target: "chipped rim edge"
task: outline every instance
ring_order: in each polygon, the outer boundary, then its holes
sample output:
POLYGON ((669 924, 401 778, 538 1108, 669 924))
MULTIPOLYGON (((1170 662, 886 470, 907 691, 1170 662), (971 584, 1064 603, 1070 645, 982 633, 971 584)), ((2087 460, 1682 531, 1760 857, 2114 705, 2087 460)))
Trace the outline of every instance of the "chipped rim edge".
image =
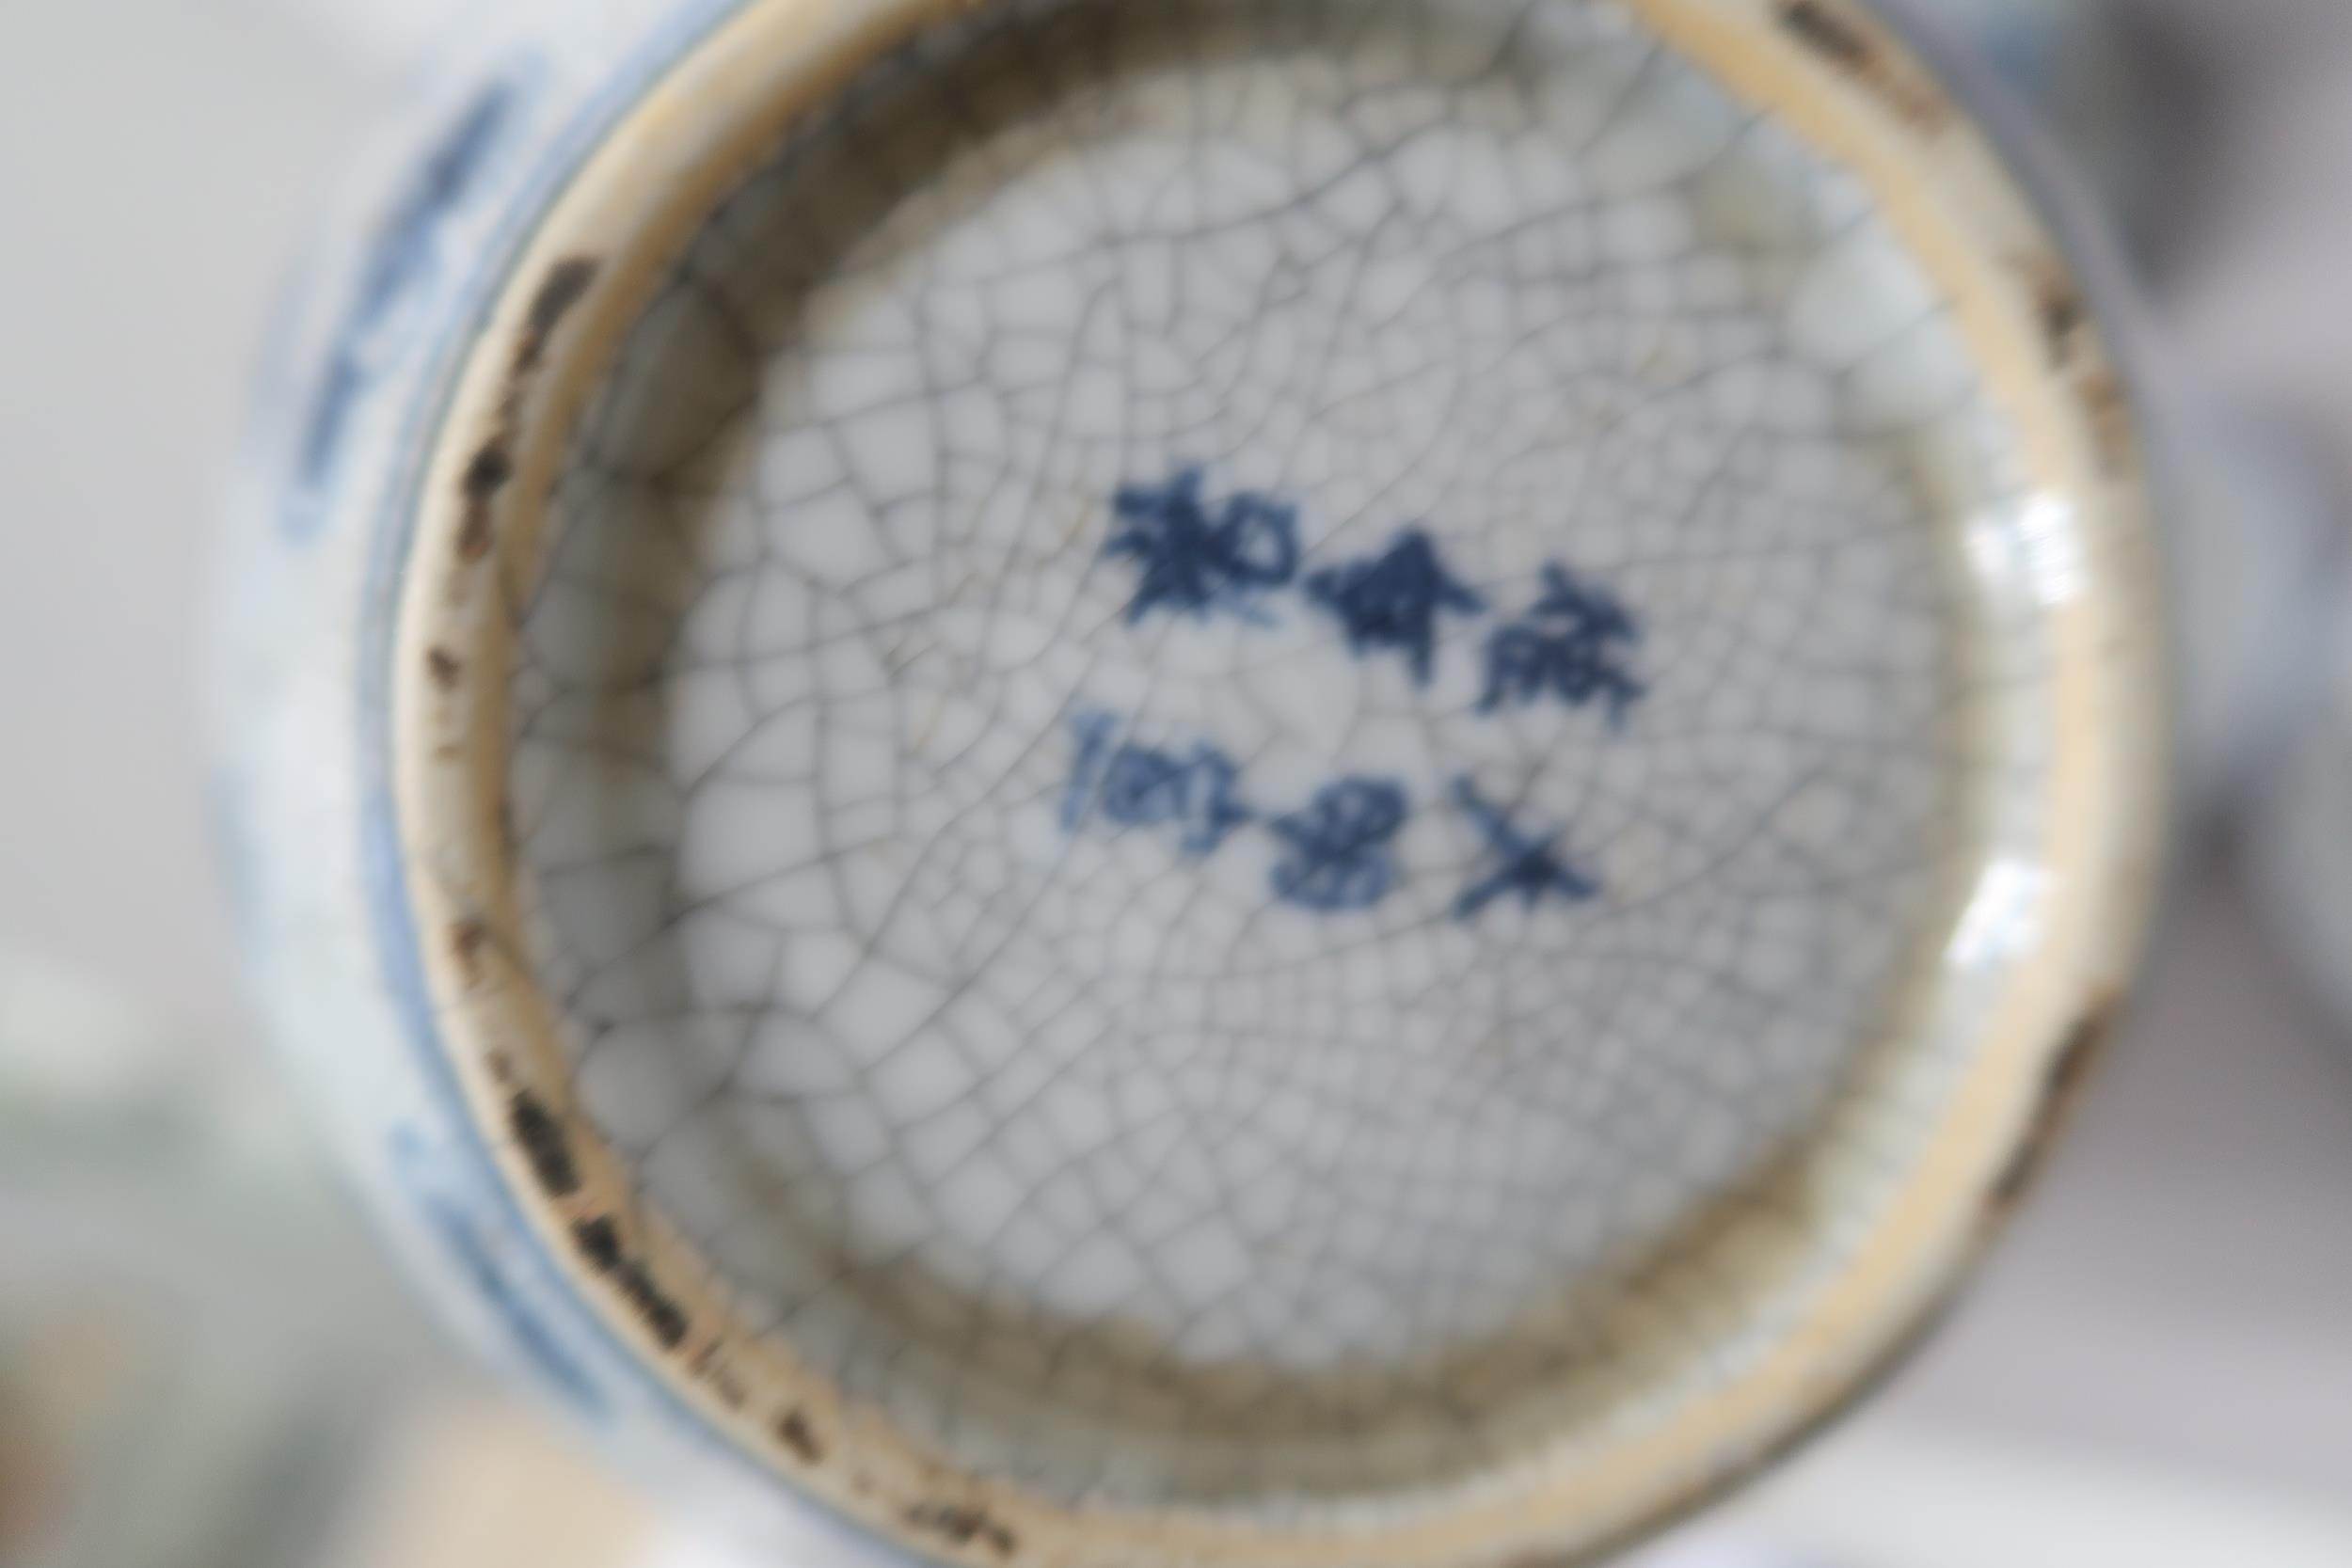
POLYGON ((671 258, 791 123, 888 48, 972 0, 747 0, 676 59, 602 140, 538 219, 469 351, 422 466, 390 654, 389 756, 408 910, 444 1053, 499 1171, 547 1252, 609 1332, 718 1435, 809 1497, 918 1554, 971 1563, 1094 1561, 1388 1565, 1559 1560, 1612 1550, 1732 1488, 1838 1416, 1924 1335, 2014 1202, 2113 1013, 2160 881, 2167 816, 2159 573, 2139 433, 2099 324, 2109 303, 2091 289, 2092 324, 2050 345, 2031 278, 2085 277, 1979 123, 1885 24, 1846 0, 1618 0, 1739 102, 1781 119, 1820 156, 1862 179, 1905 246, 1946 290, 2038 483, 2077 500, 2102 550, 2092 593, 2053 612, 2056 708, 2087 721, 2058 726, 2049 863, 2065 868, 2045 944, 2007 981, 2003 1010, 1877 1231, 1758 1366, 1649 1430, 1590 1452, 1539 1452, 1390 1513, 1331 1506, 1322 1528, 1300 1530, 1216 1513, 1073 1507, 961 1472, 840 1396, 772 1341, 745 1334, 700 1258, 665 1225, 640 1220, 624 1166, 576 1117, 553 1006, 527 979, 504 814, 509 594, 536 560, 548 484, 580 407, 671 258))

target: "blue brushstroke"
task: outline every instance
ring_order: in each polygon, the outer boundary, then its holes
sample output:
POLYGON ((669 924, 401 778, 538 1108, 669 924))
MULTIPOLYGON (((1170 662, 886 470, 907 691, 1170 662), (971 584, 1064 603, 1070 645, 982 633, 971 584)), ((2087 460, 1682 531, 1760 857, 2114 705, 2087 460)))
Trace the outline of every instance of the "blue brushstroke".
POLYGON ((1270 825, 1288 850, 1272 873, 1274 892, 1282 902, 1324 911, 1360 911, 1376 905, 1393 890, 1398 879, 1392 845, 1408 814, 1408 797, 1401 784, 1389 781, 1356 778, 1340 781, 1322 789, 1305 811, 1275 819, 1270 825))
POLYGON ((1627 667, 1624 658, 1640 644, 1640 624, 1614 594, 1601 585, 1581 580, 1555 563, 1544 568, 1547 592, 1524 619, 1496 630, 1487 645, 1486 682, 1479 711, 1490 714, 1506 705, 1527 707, 1549 694, 1572 708, 1604 703, 1613 725, 1621 727, 1629 709, 1645 693, 1645 688, 1627 667))
POLYGON ((546 1382, 587 1416, 602 1416, 608 1405, 602 1391, 548 1326, 513 1291, 498 1259, 472 1218, 458 1202, 430 1188, 421 1171, 432 1162, 420 1138, 410 1130, 395 1132, 392 1142, 395 1163, 413 1183, 410 1197, 463 1273, 477 1297, 496 1311, 517 1349, 546 1382))
MULTIPOLYGON (((312 398, 297 456, 298 491, 311 500, 331 482, 353 410, 376 375, 377 338, 404 304, 430 282, 436 270, 441 234, 448 218, 472 190, 515 120, 522 93, 515 81, 500 78, 475 96, 429 154, 378 231, 365 261, 355 297, 334 337, 329 357, 312 398)), ((321 509, 305 503, 289 513, 289 531, 303 536, 317 525, 321 509)))
POLYGON ((1486 598, 1450 575, 1429 535, 1419 530, 1407 530, 1380 557, 1318 572, 1306 580, 1308 595, 1340 620, 1355 655, 1391 649, 1404 653, 1419 685, 1430 681, 1438 617, 1447 610, 1469 616, 1486 611, 1486 598))
POLYGON ((1122 829, 1182 824, 1184 853, 1195 859, 1214 853, 1236 829, 1254 819, 1256 813, 1236 796, 1239 770, 1227 754, 1203 741, 1184 754, 1132 744, 1115 744, 1120 723, 1108 714, 1094 711, 1073 720, 1079 752, 1061 811, 1064 829, 1075 832, 1096 815, 1122 829))
POLYGON ((1560 849, 1561 832, 1529 833, 1515 826, 1507 813, 1485 800, 1468 777, 1456 780, 1453 792, 1455 802, 1475 826, 1486 842, 1486 858, 1495 864, 1491 873, 1460 895, 1455 906, 1456 918, 1472 923, 1494 900, 1516 894, 1524 908, 1532 910, 1549 898, 1570 904, 1589 901, 1600 893, 1598 881, 1563 859, 1560 849))
POLYGON ((1105 544, 1104 554, 1139 562, 1139 582, 1126 612, 1131 624, 1158 608, 1204 619, 1219 609, 1258 620, 1257 596, 1290 584, 1300 563, 1296 508, 1255 492, 1242 492, 1225 499, 1213 515, 1203 498, 1203 469, 1187 466, 1162 486, 1123 486, 1114 497, 1114 512, 1121 526, 1105 544))

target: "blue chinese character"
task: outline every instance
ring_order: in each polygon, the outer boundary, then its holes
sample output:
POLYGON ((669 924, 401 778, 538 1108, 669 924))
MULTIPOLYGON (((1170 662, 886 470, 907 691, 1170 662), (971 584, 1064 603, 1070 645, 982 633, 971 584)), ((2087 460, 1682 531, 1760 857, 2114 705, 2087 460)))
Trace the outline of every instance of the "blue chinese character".
POLYGON ((1182 824, 1184 852, 1197 858, 1212 854, 1236 828, 1253 819, 1254 813, 1235 796, 1238 770, 1227 756, 1204 743, 1196 745, 1190 757, 1131 744, 1114 745, 1119 722, 1108 714, 1089 713, 1073 721, 1080 750, 1061 811, 1065 830, 1075 832, 1096 812, 1120 828, 1182 824))
POLYGON ((1275 819, 1270 826, 1289 850, 1273 871, 1272 883, 1280 900, 1311 909, 1331 911, 1368 909, 1384 899, 1398 880, 1391 847, 1407 816, 1407 798, 1402 786, 1385 780, 1349 779, 1324 787, 1305 812, 1275 819))
POLYGON ((1307 594, 1339 619, 1356 655, 1388 647, 1404 652, 1420 685, 1430 680, 1438 616, 1448 610, 1467 616, 1486 610, 1486 599, 1447 572, 1429 536, 1417 529, 1400 534, 1386 553, 1377 558, 1315 573, 1307 581, 1307 594))
POLYGON ((1252 596, 1289 584, 1300 564, 1296 509, 1250 491, 1225 499, 1214 518, 1202 498, 1202 469, 1193 467, 1182 469, 1164 486, 1123 486, 1114 497, 1114 510, 1121 527, 1106 543, 1104 554, 1134 559, 1141 564, 1140 580, 1126 615, 1132 624, 1158 606, 1202 618, 1220 605, 1252 616, 1252 596))
POLYGON ((1621 660, 1640 641, 1639 624, 1613 594, 1600 585, 1582 583, 1556 563, 1545 566, 1546 594, 1523 620, 1495 631, 1487 646, 1487 682, 1479 711, 1489 714, 1507 704, 1524 707, 1550 693, 1573 708, 1597 701, 1606 703, 1613 725, 1621 725, 1629 708, 1645 690, 1621 660))
POLYGON ((1516 893, 1524 908, 1533 909, 1549 897, 1574 904, 1589 900, 1600 892, 1597 880, 1563 861, 1558 848, 1561 833, 1527 833, 1516 827, 1506 813, 1484 800, 1470 779, 1464 776, 1454 786, 1454 800, 1486 840, 1486 855, 1495 865, 1490 874, 1463 893, 1454 906, 1457 919, 1474 922, 1486 906, 1498 898, 1516 893))

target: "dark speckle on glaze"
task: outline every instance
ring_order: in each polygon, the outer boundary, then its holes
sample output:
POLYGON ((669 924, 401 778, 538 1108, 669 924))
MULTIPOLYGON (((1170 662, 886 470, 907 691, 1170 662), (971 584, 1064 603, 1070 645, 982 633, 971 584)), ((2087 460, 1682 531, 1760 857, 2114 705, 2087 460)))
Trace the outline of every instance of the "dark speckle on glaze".
POLYGON ((1940 95, 1910 61, 1894 56, 1873 37, 1867 23, 1851 13, 1844 0, 1781 0, 1779 14, 1783 25, 1800 42, 1872 90, 1905 119, 1924 130, 1933 130, 1947 112, 1940 95))
POLYGON ((912 1528, 938 1536, 956 1547, 982 1543, 1000 1557, 1011 1556, 1018 1544, 1012 1532, 979 1505, 957 1503, 928 1503, 916 1505, 905 1511, 903 1518, 912 1528))
POLYGON ((515 1093, 509 1101, 509 1126, 544 1191, 553 1197, 568 1196, 579 1190, 581 1183, 566 1130, 537 1095, 526 1090, 515 1093))
POLYGON ((469 500, 485 501, 495 498, 514 475, 512 455, 503 440, 493 440, 478 450, 469 466, 461 483, 464 493, 469 500))
POLYGON ((617 1227, 608 1216, 579 1221, 573 1227, 574 1240, 583 1258, 600 1273, 609 1273, 618 1267, 623 1256, 617 1227))
POLYGON ((601 266, 594 258, 572 257, 556 263, 545 277, 527 313, 525 331, 517 342, 514 371, 517 378, 535 372, 543 359, 547 344, 557 327, 593 287, 601 266))
POLYGON ((1872 46, 1857 26, 1823 0, 1784 0, 1780 10, 1785 24, 1794 36, 1820 54, 1850 71, 1861 71, 1872 64, 1872 46))
POLYGON ((612 1280, 664 1349, 675 1350, 685 1342, 691 1327, 683 1308, 655 1281, 644 1261, 626 1253, 615 1223, 607 1215, 577 1222, 573 1228, 574 1241, 583 1259, 595 1270, 612 1280))
POLYGON ((487 926, 476 919, 458 923, 450 932, 451 952, 457 961, 467 985, 478 985, 483 978, 481 959, 491 940, 491 933, 487 926))
POLYGON ((527 393, 543 364, 549 340, 564 319, 589 293, 601 270, 601 263, 591 257, 569 257, 550 266, 527 309, 525 325, 516 340, 493 433, 475 451, 458 482, 463 507, 455 551, 461 566, 475 566, 488 558, 497 544, 492 507, 516 476, 515 443, 527 393))
POLYGON ((802 1464, 812 1465, 821 1464, 825 1457, 825 1448, 805 1412, 796 1407, 779 1417, 774 1426, 777 1438, 802 1464))
POLYGON ((1988 1211, 1990 1219, 1996 1224, 2015 1212, 2046 1164, 2051 1148, 2068 1122, 2112 1035, 2119 1006, 2111 996, 2088 1006, 2052 1060, 2046 1074, 2034 1125, 1995 1183, 1988 1211))

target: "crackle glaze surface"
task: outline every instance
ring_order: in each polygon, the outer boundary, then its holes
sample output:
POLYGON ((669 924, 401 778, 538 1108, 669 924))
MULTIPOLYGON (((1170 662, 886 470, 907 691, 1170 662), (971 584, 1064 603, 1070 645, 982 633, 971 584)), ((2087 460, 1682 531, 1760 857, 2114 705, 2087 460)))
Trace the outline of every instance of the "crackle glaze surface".
POLYGON ((262 435, 228 668, 222 817, 248 858, 246 927, 284 1037, 389 1233, 478 1344, 601 1430, 631 1462, 803 1553, 861 1555, 804 1497, 928 1554, 978 1561, 1473 1563, 1591 1550, 1757 1462, 1883 1363, 2012 1198, 2131 948, 2155 825, 2141 522, 2129 422, 2083 300, 1955 106, 1857 10, 1820 0, 1014 1, 974 8, 607 0, 488 46, 339 227, 262 435))
POLYGON ((883 69, 800 132, 692 243, 582 424, 551 504, 557 540, 528 612, 516 683, 514 813, 542 906, 542 981, 566 1001, 582 1108, 761 1323, 953 1453, 1076 1494, 1104 1485, 1107 1446, 1184 1443, 1187 1487, 1280 1489, 1255 1441, 1319 1446, 1323 1484, 1441 1468, 1594 1354, 1580 1309, 1814 1125, 1938 929, 1971 834, 1953 795, 1961 517, 2014 515, 2013 467, 1941 303, 1852 185, 1599 6, 1424 3, 1367 8, 1031 7, 883 69))

